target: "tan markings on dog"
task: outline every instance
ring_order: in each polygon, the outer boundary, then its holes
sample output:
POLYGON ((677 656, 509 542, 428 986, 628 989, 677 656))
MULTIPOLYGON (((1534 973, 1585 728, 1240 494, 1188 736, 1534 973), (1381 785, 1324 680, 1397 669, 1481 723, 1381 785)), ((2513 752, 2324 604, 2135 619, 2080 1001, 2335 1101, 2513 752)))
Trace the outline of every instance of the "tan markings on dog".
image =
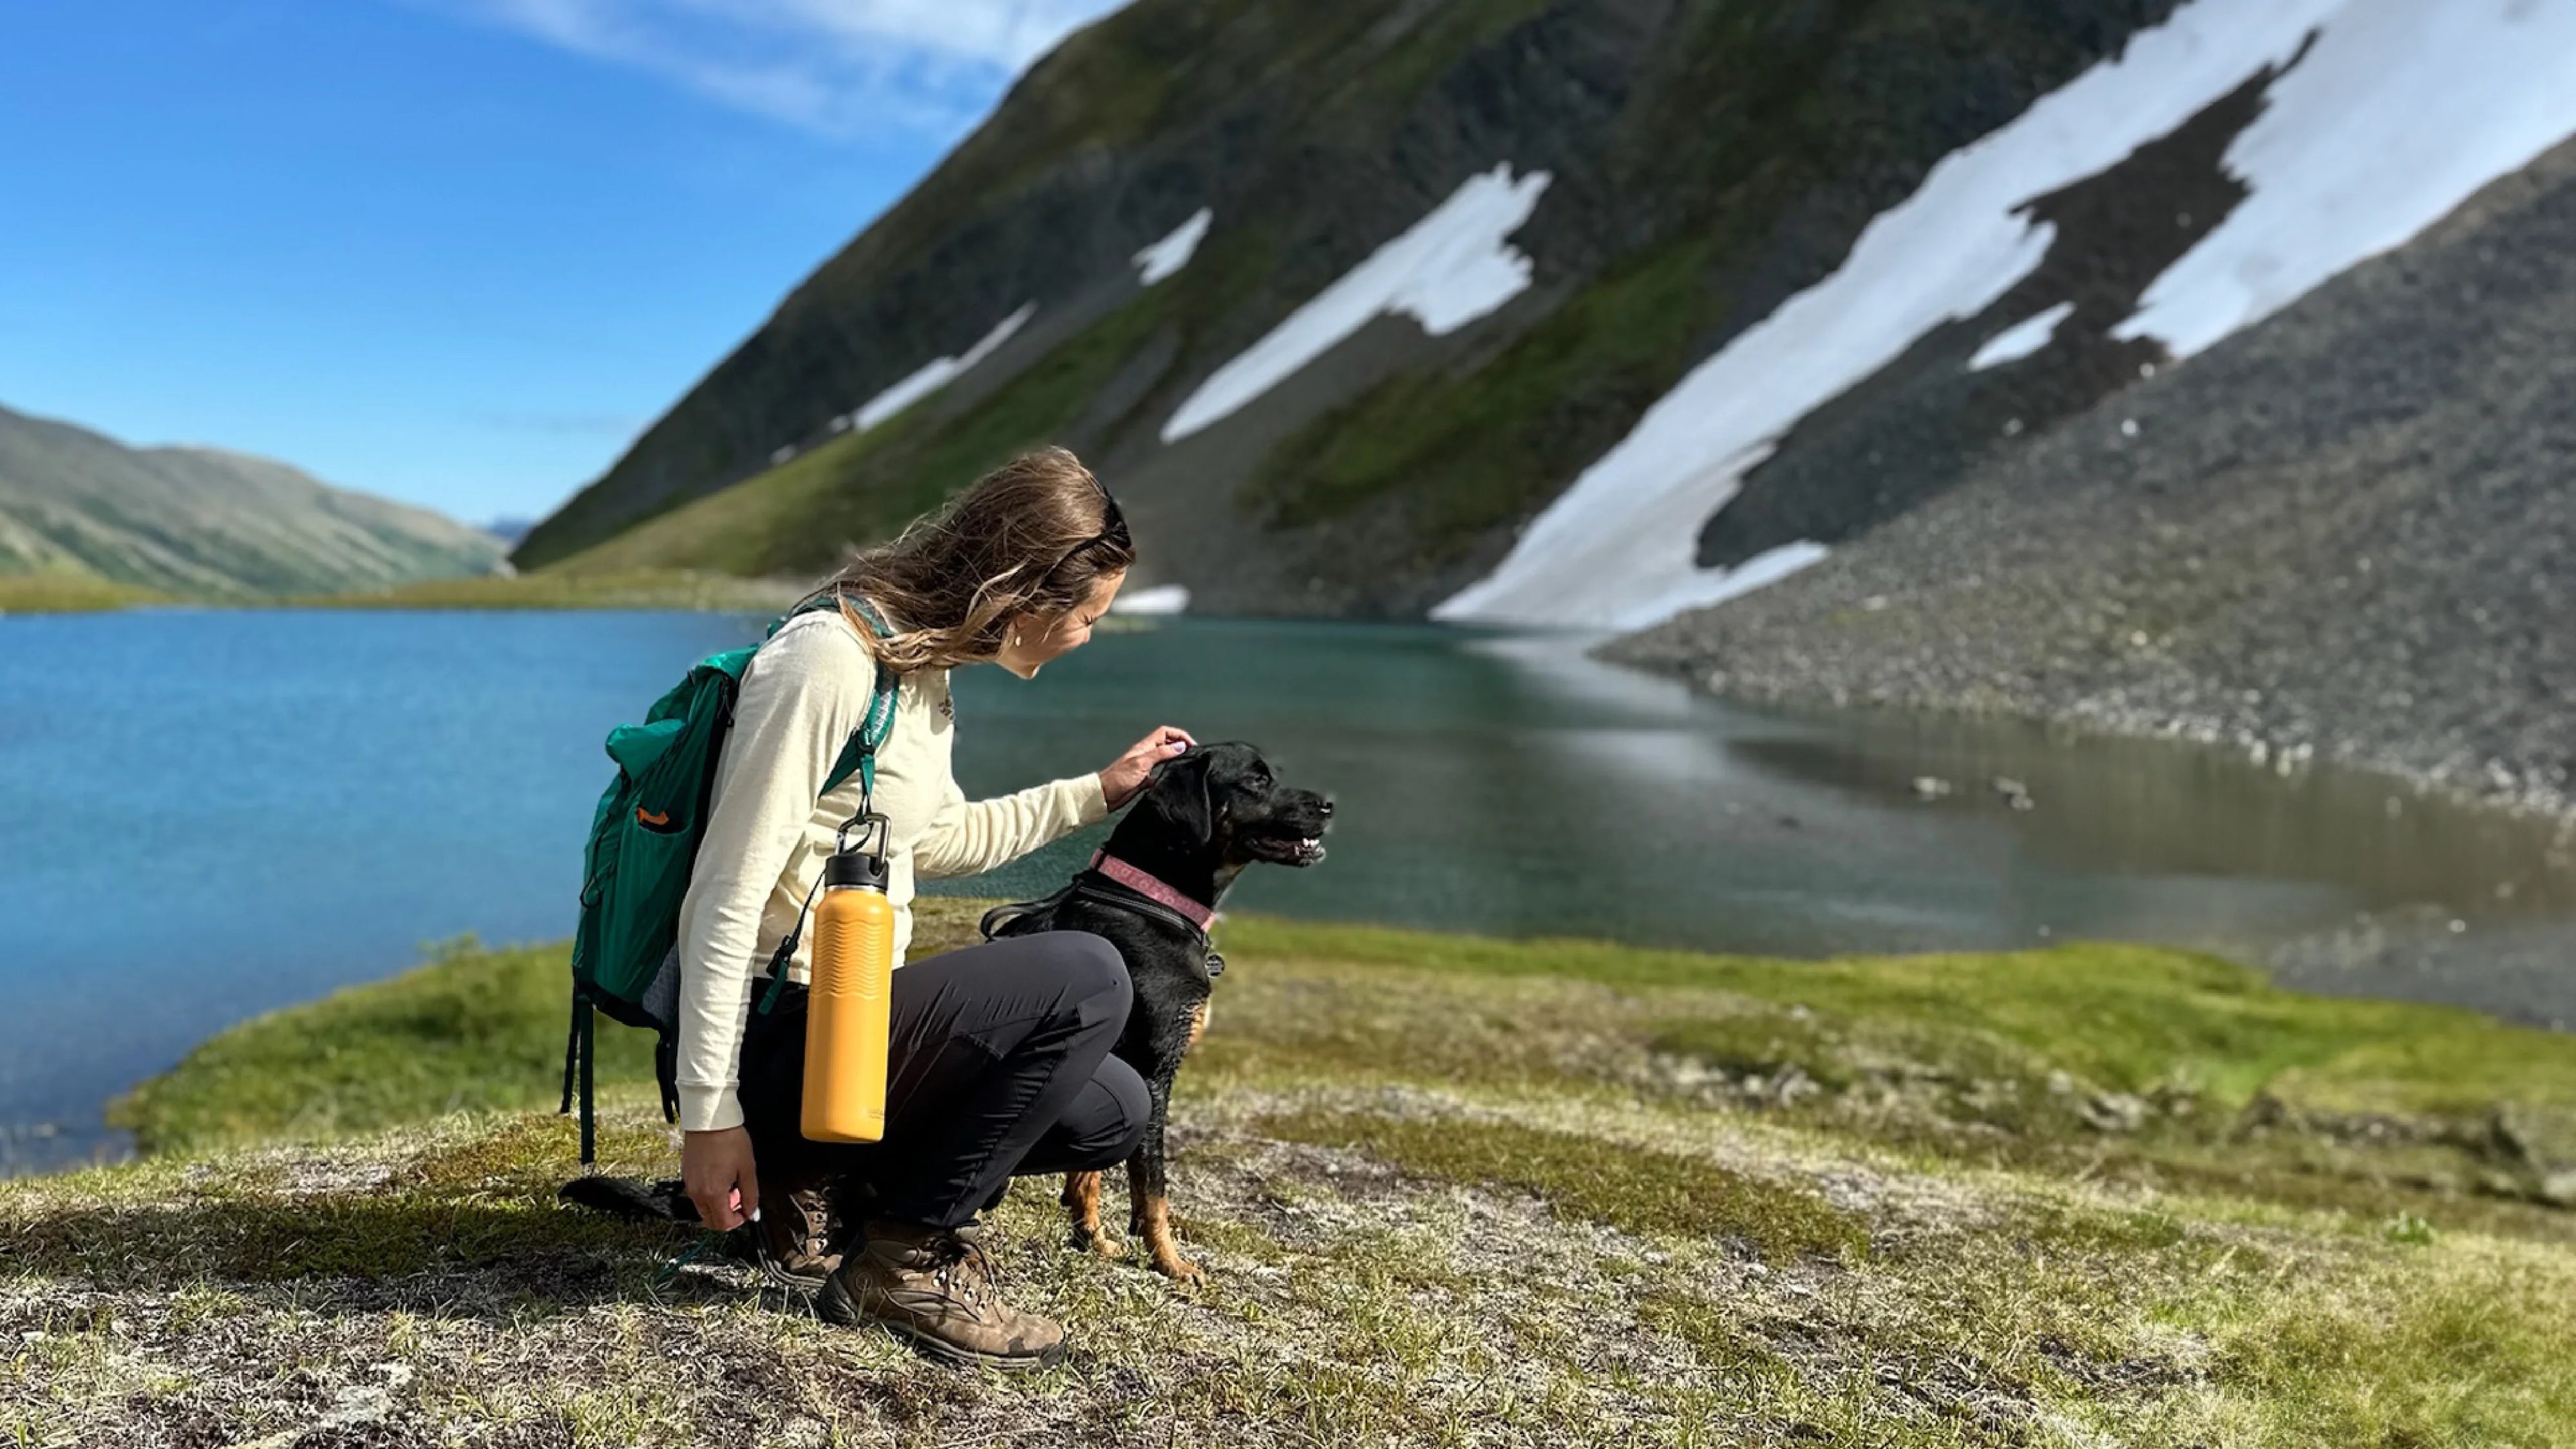
POLYGON ((1131 1232, 1147 1244, 1153 1268, 1179 1282, 1192 1283, 1204 1281, 1205 1270, 1182 1256, 1170 1224, 1167 1197, 1160 1193, 1140 1194, 1135 1199, 1131 1214, 1131 1232))
POLYGON ((1102 1174, 1096 1171, 1068 1172, 1060 1200, 1069 1211, 1073 1245, 1104 1257, 1123 1256, 1124 1247, 1104 1234, 1100 1219, 1102 1174))
POLYGON ((1190 1011, 1190 1029, 1183 1053, 1195 1048, 1205 1030, 1210 1014, 1210 1001, 1203 999, 1190 1011))

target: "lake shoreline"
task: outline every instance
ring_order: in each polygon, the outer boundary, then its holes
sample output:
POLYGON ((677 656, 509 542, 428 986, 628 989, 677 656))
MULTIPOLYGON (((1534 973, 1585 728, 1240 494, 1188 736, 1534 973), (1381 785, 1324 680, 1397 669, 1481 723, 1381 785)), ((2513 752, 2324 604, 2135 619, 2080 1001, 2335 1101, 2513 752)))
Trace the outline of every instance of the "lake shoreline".
POLYGON ((2428 748, 2397 723, 2366 720, 2318 751, 2314 727, 2288 714, 2214 713, 2194 706, 2209 691, 2185 684, 2164 695, 2101 691, 2078 679, 2049 687, 2041 681, 1962 677, 1963 662, 1937 659, 1937 650, 1884 652, 1842 641, 1826 648, 1795 636, 1748 641, 1751 631, 1709 618, 1684 617, 1595 645, 1594 658, 1678 680, 1704 696, 1757 708, 1999 722, 2038 726, 2059 737, 2171 742, 2221 749, 2290 779, 2321 764, 2379 777, 2395 788, 2468 808, 2556 826, 2562 848, 2576 849, 2576 781, 2550 778, 2545 766, 2508 767, 2498 758, 2463 750, 2427 762, 2428 748))

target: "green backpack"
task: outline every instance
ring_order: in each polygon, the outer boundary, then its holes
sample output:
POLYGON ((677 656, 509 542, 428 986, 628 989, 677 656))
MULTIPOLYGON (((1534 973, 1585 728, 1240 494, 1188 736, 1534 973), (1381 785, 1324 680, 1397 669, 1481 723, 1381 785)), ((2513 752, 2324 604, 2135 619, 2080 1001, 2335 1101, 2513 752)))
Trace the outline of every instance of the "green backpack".
MULTIPOLYGON (((677 1122, 678 919, 709 808, 720 750, 743 675, 759 645, 709 655, 652 705, 643 723, 617 726, 604 743, 619 772, 600 798, 585 852, 579 919, 571 957, 572 1012, 566 1050, 562 1113, 572 1113, 577 1077, 580 1109, 580 1162, 594 1162, 592 1012, 657 1032, 655 1067, 666 1120, 677 1122)), ((866 797, 874 794, 874 754, 891 732, 897 688, 894 672, 880 659, 868 710, 829 774, 824 795, 857 773, 866 797)), ((770 626, 766 639, 799 614, 838 605, 830 593, 802 603, 770 626)), ((804 922, 802 916, 771 959, 776 974, 794 950, 804 922)), ((881 638, 889 630, 864 600, 849 599, 881 638)))

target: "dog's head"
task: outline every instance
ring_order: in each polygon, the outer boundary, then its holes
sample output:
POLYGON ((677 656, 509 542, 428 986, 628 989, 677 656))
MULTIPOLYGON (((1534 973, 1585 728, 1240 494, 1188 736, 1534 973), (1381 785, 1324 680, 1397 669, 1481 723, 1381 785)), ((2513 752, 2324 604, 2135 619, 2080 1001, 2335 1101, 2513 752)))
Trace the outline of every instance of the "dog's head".
POLYGON ((1165 847, 1195 852, 1216 870, 1228 874, 1256 861, 1303 867, 1321 862, 1326 852, 1321 842, 1334 805, 1320 793, 1286 786, 1254 746, 1239 741, 1199 745, 1156 766, 1138 806, 1139 813, 1159 823, 1165 847))

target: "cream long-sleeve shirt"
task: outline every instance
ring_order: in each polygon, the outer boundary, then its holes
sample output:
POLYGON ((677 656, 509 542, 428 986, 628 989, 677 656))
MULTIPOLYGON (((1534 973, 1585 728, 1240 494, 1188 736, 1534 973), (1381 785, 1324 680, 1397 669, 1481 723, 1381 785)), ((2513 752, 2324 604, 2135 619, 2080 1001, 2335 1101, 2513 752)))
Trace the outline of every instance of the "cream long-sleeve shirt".
MULTIPOLYGON (((858 808, 861 785, 856 776, 817 800, 831 767, 865 713, 876 676, 875 661, 847 621, 828 609, 794 617, 756 652, 738 691, 734 720, 720 753, 709 816, 681 910, 678 1068, 681 1126, 694 1132, 738 1126, 737 1063, 754 977, 786 936, 833 848, 836 828, 858 808)), ((1108 815, 1103 786, 1096 773, 1072 776, 992 799, 968 802, 951 775, 953 719, 948 669, 924 668, 900 676, 893 728, 877 755, 875 807, 889 818, 889 900, 895 911, 895 965, 902 966, 912 927, 909 905, 917 878, 963 877, 992 869, 1108 815)), ((813 937, 808 930, 786 968, 791 980, 807 980, 813 937)))

